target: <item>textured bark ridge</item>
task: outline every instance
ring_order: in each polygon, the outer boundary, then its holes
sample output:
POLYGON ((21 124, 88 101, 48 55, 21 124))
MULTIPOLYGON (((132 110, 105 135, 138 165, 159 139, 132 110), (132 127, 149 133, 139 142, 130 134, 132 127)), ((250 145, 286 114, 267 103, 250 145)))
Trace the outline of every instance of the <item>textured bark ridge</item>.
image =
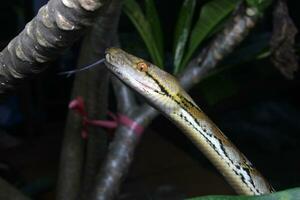
POLYGON ((40 9, 36 17, 31 20, 20 34, 14 38, 0 54, 0 93, 4 93, 7 89, 11 88, 20 80, 42 71, 45 67, 41 65, 41 64, 54 59, 66 48, 70 46, 82 33, 85 27, 91 25, 96 11, 103 5, 106 0, 51 0, 40 9))
POLYGON ((298 69, 298 57, 296 53, 295 46, 295 41, 298 30, 291 17, 290 17, 286 0, 278 0, 273 11, 273 30, 272 37, 270 42, 271 54, 271 60, 274 65, 285 77, 289 79, 293 79, 294 74, 298 69))
MULTIPOLYGON (((68 114, 62 147, 60 165, 58 180, 56 200, 84 200, 89 199, 89 193, 93 183, 94 178, 105 154, 106 150, 106 136, 102 128, 90 126, 88 128, 88 137, 85 141, 79 136, 82 129, 81 124, 82 118, 71 110, 68 114)), ((116 33, 118 24, 121 2, 118 0, 112 0, 108 2, 105 11, 98 14, 93 25, 84 37, 77 65, 81 67, 89 64, 102 57, 106 48, 111 45, 111 41, 116 33)), ((98 66, 90 70, 76 74, 72 91, 71 100, 81 95, 85 102, 87 114, 90 119, 101 119, 105 117, 107 106, 108 80, 108 74, 105 66, 98 66)))
POLYGON ((225 26, 222 32, 211 42, 210 46, 203 51, 201 56, 199 56, 197 61, 199 66, 206 66, 207 68, 216 66, 223 58, 232 52, 235 47, 241 43, 248 34, 250 30, 254 27, 260 15, 257 8, 253 7, 247 7, 243 4, 241 4, 232 18, 225 26))

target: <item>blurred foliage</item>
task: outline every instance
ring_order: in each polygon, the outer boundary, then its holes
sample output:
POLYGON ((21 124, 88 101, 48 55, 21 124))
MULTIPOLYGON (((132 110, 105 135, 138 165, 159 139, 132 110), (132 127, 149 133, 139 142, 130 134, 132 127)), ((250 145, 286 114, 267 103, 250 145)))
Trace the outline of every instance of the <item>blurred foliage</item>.
POLYGON ((237 4, 241 1, 239 0, 212 0, 205 4, 202 8, 198 19, 191 33, 188 47, 185 54, 184 58, 179 68, 176 72, 180 71, 181 69, 185 67, 191 58, 194 53, 202 42, 206 39, 208 38, 220 22, 224 22, 224 19, 235 9, 237 4))
POLYGON ((259 10, 257 11, 263 12, 272 2, 272 0, 245 0, 248 6, 253 7, 257 9, 259 10))
POLYGON ((192 198, 188 199, 189 200, 295 200, 300 199, 300 188, 293 188, 295 189, 291 189, 274 193, 268 195, 254 196, 208 196, 192 198))
MULTIPOLYGON (((217 26, 233 11, 240 0, 213 0, 203 5, 200 11, 199 18, 193 26, 193 21, 196 3, 196 0, 184 0, 178 15, 176 26, 174 33, 173 54, 173 71, 175 74, 181 71, 191 58, 201 43, 210 36, 211 36, 217 26)), ((145 15, 139 4, 134 0, 124 0, 124 11, 136 28, 146 45, 153 63, 162 68, 165 63, 163 49, 163 35, 161 30, 161 26, 157 10, 153 0, 145 0, 145 15)))
POLYGON ((163 55, 162 51, 163 47, 161 27, 159 21, 156 8, 155 8, 153 0, 145 0, 147 11, 147 15, 145 16, 141 8, 138 3, 134 0, 125 0, 123 8, 125 13, 130 19, 140 34, 144 41, 151 57, 153 63, 160 67, 163 67, 163 55), (148 16, 151 20, 147 18, 148 16))
POLYGON ((164 57, 164 55, 163 36, 161 28, 160 20, 158 14, 153 0, 145 0, 146 18, 149 22, 151 28, 151 32, 153 33, 154 42, 155 41, 157 46, 158 52, 161 56, 162 61, 164 57))
POLYGON ((185 0, 183 4, 179 13, 179 16, 177 20, 174 37, 174 42, 173 46, 174 48, 173 52, 174 58, 174 71, 175 73, 179 71, 179 70, 184 53, 185 48, 189 37, 191 25, 195 8, 195 4, 196 4, 195 0, 185 0))

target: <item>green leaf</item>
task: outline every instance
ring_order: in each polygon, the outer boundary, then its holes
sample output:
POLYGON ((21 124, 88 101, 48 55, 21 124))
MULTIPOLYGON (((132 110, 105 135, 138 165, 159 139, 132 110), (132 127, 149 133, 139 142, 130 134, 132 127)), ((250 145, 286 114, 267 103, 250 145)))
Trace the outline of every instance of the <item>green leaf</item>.
POLYGON ((190 29, 194 12, 195 8, 195 5, 196 1, 194 0, 185 0, 181 8, 176 25, 174 39, 174 48, 173 52, 174 58, 174 73, 177 73, 179 70, 180 64, 182 60, 184 53, 185 47, 190 33, 190 29))
POLYGON ((203 6, 201 10, 200 15, 196 24, 192 31, 191 36, 189 41, 188 50, 185 55, 180 67, 181 68, 185 66, 191 58, 193 54, 195 51, 212 30, 226 17, 234 10, 237 4, 240 0, 212 0, 203 6))
POLYGON ((135 0, 125 0, 124 3, 123 7, 124 11, 129 18, 132 22, 138 31, 145 43, 151 57, 153 63, 160 67, 164 66, 163 65, 163 61, 161 56, 159 53, 158 47, 156 45, 155 40, 152 33, 149 22, 148 22, 143 13, 141 7, 137 4, 135 0))
POLYGON ((149 22, 154 39, 154 43, 155 42, 158 49, 160 55, 161 55, 163 61, 164 50, 163 43, 163 37, 160 20, 159 17, 157 10, 155 6, 154 0, 145 0, 146 16, 146 17, 149 22))
POLYGON ((199 197, 187 199, 188 200, 296 200, 300 199, 300 188, 295 188, 287 190, 286 190, 270 194, 266 195, 256 196, 209 196, 199 197))

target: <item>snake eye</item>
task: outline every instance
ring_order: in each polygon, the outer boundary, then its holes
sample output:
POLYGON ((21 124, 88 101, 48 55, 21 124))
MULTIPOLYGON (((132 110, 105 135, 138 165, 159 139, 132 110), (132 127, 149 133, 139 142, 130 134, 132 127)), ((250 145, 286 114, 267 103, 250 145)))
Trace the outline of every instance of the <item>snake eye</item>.
POLYGON ((147 72, 148 68, 148 64, 147 64, 144 62, 140 62, 138 63, 137 64, 137 69, 142 72, 147 72))

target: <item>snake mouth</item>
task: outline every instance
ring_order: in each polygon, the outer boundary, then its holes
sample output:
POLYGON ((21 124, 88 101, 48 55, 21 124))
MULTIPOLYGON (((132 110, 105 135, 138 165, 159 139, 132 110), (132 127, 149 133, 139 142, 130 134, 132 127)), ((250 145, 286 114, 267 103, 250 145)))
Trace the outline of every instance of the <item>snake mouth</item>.
POLYGON ((143 88, 147 88, 153 90, 154 90, 152 87, 140 81, 136 80, 134 81, 138 82, 143 88))
POLYGON ((135 79, 135 81, 139 84, 141 84, 139 85, 143 87, 141 88, 145 91, 149 91, 150 90, 154 91, 158 90, 156 89, 155 88, 144 83, 140 81, 135 79))

